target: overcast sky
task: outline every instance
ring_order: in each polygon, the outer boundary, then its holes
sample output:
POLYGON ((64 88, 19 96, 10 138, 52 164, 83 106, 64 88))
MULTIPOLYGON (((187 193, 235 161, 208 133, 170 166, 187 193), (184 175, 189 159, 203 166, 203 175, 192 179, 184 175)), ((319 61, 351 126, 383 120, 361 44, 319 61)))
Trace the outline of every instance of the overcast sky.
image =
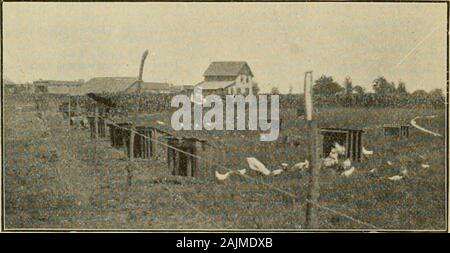
POLYGON ((16 82, 34 81, 40 78, 62 80, 87 79, 98 76, 137 76, 141 55, 146 48, 150 51, 144 70, 144 81, 165 81, 177 84, 195 84, 201 81, 203 73, 211 61, 243 60, 248 62, 261 88, 265 91, 276 85, 283 92, 287 92, 290 84, 294 86, 294 92, 298 92, 303 81, 304 71, 313 70, 315 79, 323 74, 333 76, 340 84, 346 76, 351 76, 354 84, 368 88, 377 76, 384 75, 389 80, 406 82, 407 90, 444 88, 446 84, 446 4, 340 3, 140 3, 135 4, 77 3, 3 3, 4 75, 16 82))

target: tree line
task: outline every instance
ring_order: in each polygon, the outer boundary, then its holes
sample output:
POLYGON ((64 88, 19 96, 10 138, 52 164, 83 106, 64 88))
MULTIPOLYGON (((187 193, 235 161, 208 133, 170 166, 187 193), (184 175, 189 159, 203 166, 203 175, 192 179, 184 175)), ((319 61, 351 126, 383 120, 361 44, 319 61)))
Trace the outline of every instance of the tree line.
MULTIPOLYGON (((437 108, 443 108, 445 105, 445 96, 442 89, 434 89, 429 92, 422 90, 418 90, 411 92, 407 90, 405 82, 401 81, 397 83, 392 82, 381 76, 373 80, 372 85, 373 92, 367 92, 365 88, 359 85, 354 85, 350 76, 346 77, 341 85, 330 76, 322 75, 314 82, 313 89, 315 102, 319 105, 328 105, 339 104, 346 107, 357 106, 375 106, 382 107, 386 106, 395 107, 414 107, 437 108)), ((271 94, 278 93, 278 89, 272 89, 271 94)), ((292 88, 289 92, 292 93, 292 88)))

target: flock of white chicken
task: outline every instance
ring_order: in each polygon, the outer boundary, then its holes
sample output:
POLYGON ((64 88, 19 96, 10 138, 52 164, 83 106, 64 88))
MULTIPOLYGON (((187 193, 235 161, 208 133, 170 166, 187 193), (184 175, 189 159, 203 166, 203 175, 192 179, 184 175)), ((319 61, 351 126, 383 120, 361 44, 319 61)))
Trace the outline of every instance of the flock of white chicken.
MULTIPOLYGON (((266 176, 276 176, 281 174, 288 170, 303 170, 308 168, 309 166, 309 161, 307 160, 303 161, 305 162, 300 162, 294 165, 290 168, 287 167, 290 166, 286 163, 282 163, 280 169, 270 170, 261 162, 257 159, 253 157, 248 157, 246 159, 251 170, 256 171, 266 176)), ((247 170, 246 169, 242 169, 240 170, 231 170, 227 172, 224 174, 222 174, 217 171, 215 171, 215 175, 218 180, 221 181, 225 180, 232 174, 238 174, 242 175, 246 174, 247 170)))
MULTIPOLYGON (((339 171, 341 176, 345 177, 349 177, 356 172, 356 168, 352 164, 350 159, 340 161, 339 157, 345 156, 346 152, 346 148, 338 143, 334 143, 334 146, 328 156, 322 159, 322 168, 335 168, 339 171)), ((253 157, 248 157, 246 159, 251 170, 256 171, 265 176, 276 176, 288 171, 293 171, 298 170, 302 171, 309 168, 309 161, 307 160, 298 163, 289 168, 287 163, 282 163, 280 169, 270 170, 260 161, 253 157)), ((246 168, 241 170, 231 170, 223 174, 222 174, 215 170, 215 177, 220 181, 224 181, 232 174, 238 174, 242 175, 246 174, 246 168)), ((407 169, 403 169, 399 175, 394 175, 387 178, 388 180, 395 181, 401 180, 407 177, 408 173, 407 169)), ((362 146, 362 155, 369 158, 374 152, 366 149, 362 146)), ((368 173, 374 174, 378 172, 377 168, 373 168, 368 173)), ((421 166, 424 170, 431 166, 427 164, 422 164, 421 166)), ((393 162, 387 161, 388 166, 392 166, 393 162)))

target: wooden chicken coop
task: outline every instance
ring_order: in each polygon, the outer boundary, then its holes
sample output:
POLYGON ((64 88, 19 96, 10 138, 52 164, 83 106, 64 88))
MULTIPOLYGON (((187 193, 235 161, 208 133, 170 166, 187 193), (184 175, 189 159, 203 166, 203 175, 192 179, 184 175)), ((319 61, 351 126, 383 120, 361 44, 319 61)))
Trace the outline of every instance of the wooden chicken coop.
POLYGON ((383 130, 384 136, 386 136, 397 137, 401 139, 404 138, 408 138, 409 136, 409 125, 400 125, 387 124, 383 125, 383 130))
POLYGON ((110 132, 113 136, 111 138, 111 142, 113 147, 117 148, 121 148, 125 146, 127 156, 131 159, 137 158, 142 159, 155 159, 166 158, 166 156, 161 154, 165 152, 165 146, 159 143, 160 142, 165 141, 160 139, 168 135, 166 133, 152 126, 137 126, 133 128, 134 130, 133 135, 131 129, 133 124, 129 123, 118 123, 119 127, 111 125, 110 132), (133 142, 131 142, 131 138, 133 138, 133 142), (131 145, 133 147, 131 150, 131 145))
POLYGON ((124 136, 127 131, 126 129, 130 129, 131 125, 131 123, 125 122, 121 122, 123 123, 112 124, 108 124, 110 136, 111 145, 115 148, 119 148, 123 147, 124 143, 124 136))
POLYGON ((346 151, 345 157, 350 159, 354 161, 360 161, 362 156, 362 135, 364 132, 363 130, 355 129, 333 128, 322 128, 320 132, 323 137, 323 153, 322 151, 324 157, 328 156, 336 142, 340 145, 345 147, 346 151))
POLYGON ((105 119, 101 117, 97 117, 97 122, 95 119, 96 117, 94 116, 87 116, 88 122, 89 120, 90 130, 90 137, 93 138, 97 137, 104 138, 106 137, 106 124, 105 119), (96 135, 96 130, 97 132, 98 135, 96 135))
POLYGON ((135 158, 148 159, 154 156, 155 147, 155 143, 152 138, 154 137, 154 133, 155 129, 151 127, 139 126, 137 127, 136 128, 136 132, 140 134, 135 134, 134 148, 134 152, 135 158))
POLYGON ((190 177, 195 177, 200 176, 206 174, 200 171, 198 158, 193 156, 200 156, 200 151, 205 149, 205 141, 194 138, 188 138, 182 137, 182 138, 171 136, 170 137, 166 137, 168 146, 167 151, 167 159, 169 172, 173 175, 185 176, 190 177))

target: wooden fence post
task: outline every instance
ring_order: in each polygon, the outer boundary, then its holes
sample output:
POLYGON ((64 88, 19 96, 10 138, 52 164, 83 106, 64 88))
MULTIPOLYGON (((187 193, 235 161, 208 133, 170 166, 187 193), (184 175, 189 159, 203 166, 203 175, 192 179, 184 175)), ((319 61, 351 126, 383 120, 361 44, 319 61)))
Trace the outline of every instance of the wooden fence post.
POLYGON ((94 102, 94 139, 98 138, 98 131, 99 133, 98 126, 98 109, 97 102, 94 102))
POLYGON ((130 161, 133 161, 134 159, 134 140, 135 134, 134 130, 135 130, 134 124, 130 126, 130 134, 129 151, 129 155, 130 161))
POLYGON ((317 122, 313 115, 313 80, 312 71, 305 72, 304 86, 305 102, 305 109, 306 113, 305 118, 307 122, 306 129, 310 143, 308 146, 308 159, 311 163, 311 167, 309 170, 309 178, 307 202, 306 215, 306 228, 311 229, 318 229, 318 218, 317 209, 315 205, 317 203, 319 196, 319 176, 321 164, 320 157, 320 145, 319 147, 320 138, 317 127, 317 122), (307 79, 308 75, 310 76, 309 84, 307 79))
POLYGON ((69 120, 69 130, 70 132, 71 120, 71 114, 70 116, 71 112, 71 97, 69 94, 68 99, 68 114, 69 118, 68 116, 69 120))

